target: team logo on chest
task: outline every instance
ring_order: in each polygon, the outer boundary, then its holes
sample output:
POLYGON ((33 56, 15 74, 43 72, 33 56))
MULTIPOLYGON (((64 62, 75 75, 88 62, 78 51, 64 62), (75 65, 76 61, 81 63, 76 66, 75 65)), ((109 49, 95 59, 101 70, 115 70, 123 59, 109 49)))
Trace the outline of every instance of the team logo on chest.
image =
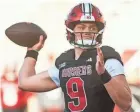
POLYGON ((90 65, 82 65, 84 66, 73 67, 67 68, 62 70, 62 77, 70 77, 77 76, 90 75, 92 74, 92 66, 90 65))

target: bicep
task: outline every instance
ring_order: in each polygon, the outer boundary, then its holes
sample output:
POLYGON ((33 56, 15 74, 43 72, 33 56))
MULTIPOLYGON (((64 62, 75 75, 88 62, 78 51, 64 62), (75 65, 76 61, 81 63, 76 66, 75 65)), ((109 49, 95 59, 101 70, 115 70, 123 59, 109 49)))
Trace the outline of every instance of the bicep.
POLYGON ((54 74, 50 74, 54 72, 53 69, 51 69, 53 72, 50 72, 50 68, 49 70, 45 71, 33 76, 29 77, 27 77, 29 78, 23 81, 26 81, 22 84, 21 85, 21 89, 28 90, 26 91, 39 92, 43 92, 52 90, 58 87, 58 85, 53 81, 55 78, 54 74))

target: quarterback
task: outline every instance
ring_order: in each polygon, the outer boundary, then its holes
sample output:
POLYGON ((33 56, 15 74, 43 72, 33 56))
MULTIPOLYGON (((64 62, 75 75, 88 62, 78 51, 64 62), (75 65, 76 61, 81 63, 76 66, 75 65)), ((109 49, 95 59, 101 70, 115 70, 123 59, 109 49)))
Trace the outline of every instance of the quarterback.
POLYGON ((42 92, 49 91, 61 87, 64 94, 65 100, 65 111, 68 112, 113 112, 114 107, 115 103, 121 110, 126 111, 130 109, 132 101, 131 96, 131 92, 125 77, 123 65, 121 58, 118 52, 115 51, 115 49, 109 46, 101 46, 105 25, 106 24, 102 14, 98 8, 94 5, 90 3, 80 3, 72 8, 68 15, 68 16, 65 22, 66 27, 67 37, 66 37, 70 44, 74 46, 74 48, 66 51, 59 56, 56 60, 54 66, 47 70, 36 75, 35 67, 37 60, 38 52, 44 46, 43 36, 40 36, 39 42, 31 48, 28 48, 26 56, 22 66, 20 70, 19 83, 19 88, 27 91, 42 92))

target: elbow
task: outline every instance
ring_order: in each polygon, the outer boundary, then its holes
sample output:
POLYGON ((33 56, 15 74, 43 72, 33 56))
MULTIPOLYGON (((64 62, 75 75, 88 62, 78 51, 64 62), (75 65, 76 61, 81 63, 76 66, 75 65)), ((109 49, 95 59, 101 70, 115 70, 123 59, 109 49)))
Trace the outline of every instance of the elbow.
POLYGON ((24 88, 23 83, 22 85, 19 81, 18 83, 18 88, 22 90, 24 90, 24 88))
POLYGON ((18 88, 21 90, 26 91, 26 88, 23 82, 19 81, 18 82, 18 88))
POLYGON ((22 90, 24 90, 24 87, 20 84, 18 84, 18 88, 22 90))
MULTIPOLYGON (((21 77, 23 78, 19 77, 18 78, 18 88, 21 90, 25 91, 26 89, 25 84, 26 86, 26 82, 25 78, 21 77)), ((21 76, 20 74, 19 76, 21 76)))

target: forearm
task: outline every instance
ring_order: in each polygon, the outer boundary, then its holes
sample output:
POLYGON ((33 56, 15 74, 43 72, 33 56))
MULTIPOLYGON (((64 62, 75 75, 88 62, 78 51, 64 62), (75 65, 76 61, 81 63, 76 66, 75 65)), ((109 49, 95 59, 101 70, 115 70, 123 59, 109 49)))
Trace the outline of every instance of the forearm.
POLYGON ((24 62, 20 70, 19 75, 19 79, 20 81, 24 80, 24 79, 36 74, 35 71, 36 60, 30 57, 26 57, 28 58, 25 58, 24 62))
POLYGON ((125 86, 125 84, 119 80, 112 78, 108 83, 104 84, 105 87, 110 96, 115 103, 116 104, 122 109, 126 111, 130 108, 131 104, 131 94, 130 90, 128 86, 125 86))

